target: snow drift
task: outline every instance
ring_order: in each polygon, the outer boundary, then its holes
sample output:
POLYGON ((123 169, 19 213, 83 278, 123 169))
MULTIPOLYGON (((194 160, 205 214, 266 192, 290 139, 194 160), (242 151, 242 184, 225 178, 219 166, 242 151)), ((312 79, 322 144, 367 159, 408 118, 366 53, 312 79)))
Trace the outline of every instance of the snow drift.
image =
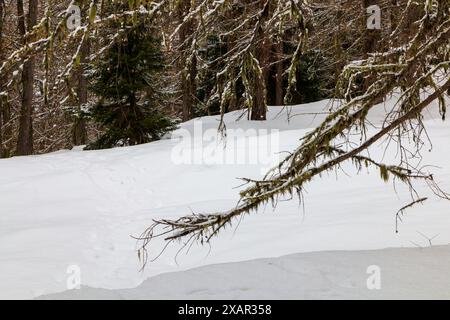
POLYGON ((171 299, 186 300, 197 299, 201 300, 216 299, 268 300, 319 299, 450 299, 450 279, 448 275, 450 268, 450 246, 439 246, 430 248, 398 248, 368 251, 331 251, 295 254, 278 258, 260 259, 234 263, 211 265, 180 272, 168 273, 153 277, 145 281, 138 288, 118 290, 97 289, 88 287, 40 297, 39 299, 70 299, 109 299, 117 300, 128 299, 171 299), (375 271, 379 274, 379 284, 371 281, 375 271))

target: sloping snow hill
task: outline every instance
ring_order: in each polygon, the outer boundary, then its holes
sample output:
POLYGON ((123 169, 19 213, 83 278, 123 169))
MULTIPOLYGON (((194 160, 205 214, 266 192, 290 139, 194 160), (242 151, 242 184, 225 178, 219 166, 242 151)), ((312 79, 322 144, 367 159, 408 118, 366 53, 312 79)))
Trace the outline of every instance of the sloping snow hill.
MULTIPOLYGON (((179 246, 170 247, 165 254, 141 272, 136 250, 136 242, 129 235, 139 235, 156 218, 174 218, 193 212, 213 212, 230 208, 236 204, 241 177, 260 178, 265 170, 282 157, 283 152, 293 150, 302 136, 324 118, 325 114, 315 116, 310 113, 327 111, 328 101, 292 107, 290 123, 286 121, 286 110, 272 107, 267 122, 234 121, 241 113, 231 113, 226 116, 228 135, 226 148, 213 141, 217 136, 218 117, 206 117, 185 123, 168 139, 140 146, 100 151, 64 151, 46 155, 0 160, 0 298, 30 298, 66 290, 76 272, 84 286, 109 289, 134 288, 151 276, 194 268, 206 265, 280 256, 296 253, 329 250, 361 250, 394 247, 428 246, 430 237, 433 245, 450 243, 450 203, 433 197, 423 205, 411 208, 400 225, 400 233, 395 234, 395 212, 410 201, 408 189, 396 184, 396 194, 392 183, 382 182, 376 169, 358 174, 350 164, 343 167, 345 173, 326 175, 309 185, 304 210, 297 200, 281 202, 274 211, 270 206, 244 218, 237 229, 228 229, 208 247, 193 246, 187 255, 184 251, 174 259, 179 246), (186 139, 192 134, 190 146, 186 139)), ((428 113, 426 121, 429 135, 433 142, 433 151, 424 150, 423 164, 434 165, 433 172, 443 188, 450 191, 450 123, 441 121, 438 113, 428 113)), ((379 124, 383 113, 390 108, 389 104, 378 106, 370 116, 374 124, 379 124)), ((371 155, 382 159, 386 145, 382 144, 371 149, 371 155)), ((396 149, 391 146, 383 158, 388 162, 396 156, 396 149)), ((417 188, 426 197, 431 193, 420 183, 417 188)), ((164 244, 157 242, 152 253, 157 254, 164 244)))

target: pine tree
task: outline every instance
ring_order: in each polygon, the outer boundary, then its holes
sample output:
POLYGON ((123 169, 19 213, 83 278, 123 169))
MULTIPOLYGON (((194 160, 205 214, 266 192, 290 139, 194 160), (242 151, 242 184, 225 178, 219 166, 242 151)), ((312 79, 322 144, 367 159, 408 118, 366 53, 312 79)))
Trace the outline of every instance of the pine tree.
POLYGON ((140 144, 158 140, 166 133, 176 128, 176 121, 167 116, 160 110, 161 94, 155 86, 159 76, 164 67, 163 62, 163 57, 160 46, 160 40, 153 35, 157 32, 145 21, 129 26, 122 40, 111 46, 105 56, 93 69, 90 76, 91 90, 100 98, 97 104, 89 111, 93 120, 101 125, 105 132, 97 141, 88 145, 86 149, 99 149, 140 144))

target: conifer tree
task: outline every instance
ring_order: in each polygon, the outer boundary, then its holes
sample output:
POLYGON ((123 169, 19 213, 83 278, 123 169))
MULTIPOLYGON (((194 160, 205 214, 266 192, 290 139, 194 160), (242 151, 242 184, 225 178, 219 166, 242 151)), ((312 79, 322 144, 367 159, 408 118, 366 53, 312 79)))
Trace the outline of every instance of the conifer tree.
POLYGON ((176 128, 176 121, 165 115, 161 109, 162 100, 161 93, 155 86, 159 76, 164 67, 163 57, 160 46, 160 40, 154 36, 156 32, 154 28, 150 26, 148 20, 124 26, 128 29, 122 39, 109 48, 105 56, 94 66, 90 76, 91 90, 100 98, 97 104, 89 111, 93 120, 101 125, 105 132, 97 141, 88 145, 87 149, 100 149, 118 146, 136 145, 158 140, 166 133, 176 128))

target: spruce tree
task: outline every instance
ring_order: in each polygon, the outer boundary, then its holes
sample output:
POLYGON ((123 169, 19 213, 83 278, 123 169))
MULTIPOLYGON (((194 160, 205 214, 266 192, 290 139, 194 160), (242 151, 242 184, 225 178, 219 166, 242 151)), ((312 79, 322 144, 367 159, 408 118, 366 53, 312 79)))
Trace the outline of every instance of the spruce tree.
POLYGON ((163 55, 161 51, 160 39, 155 36, 156 32, 154 28, 150 26, 148 21, 138 23, 134 22, 124 27, 126 31, 122 39, 111 46, 103 58, 94 66, 90 76, 91 89, 99 98, 98 103, 91 108, 90 113, 91 118, 100 125, 104 132, 96 141, 88 145, 85 149, 102 149, 120 146, 136 145, 158 140, 166 133, 176 129, 176 121, 167 116, 160 108, 163 103, 162 94, 156 85, 164 67, 163 55))

